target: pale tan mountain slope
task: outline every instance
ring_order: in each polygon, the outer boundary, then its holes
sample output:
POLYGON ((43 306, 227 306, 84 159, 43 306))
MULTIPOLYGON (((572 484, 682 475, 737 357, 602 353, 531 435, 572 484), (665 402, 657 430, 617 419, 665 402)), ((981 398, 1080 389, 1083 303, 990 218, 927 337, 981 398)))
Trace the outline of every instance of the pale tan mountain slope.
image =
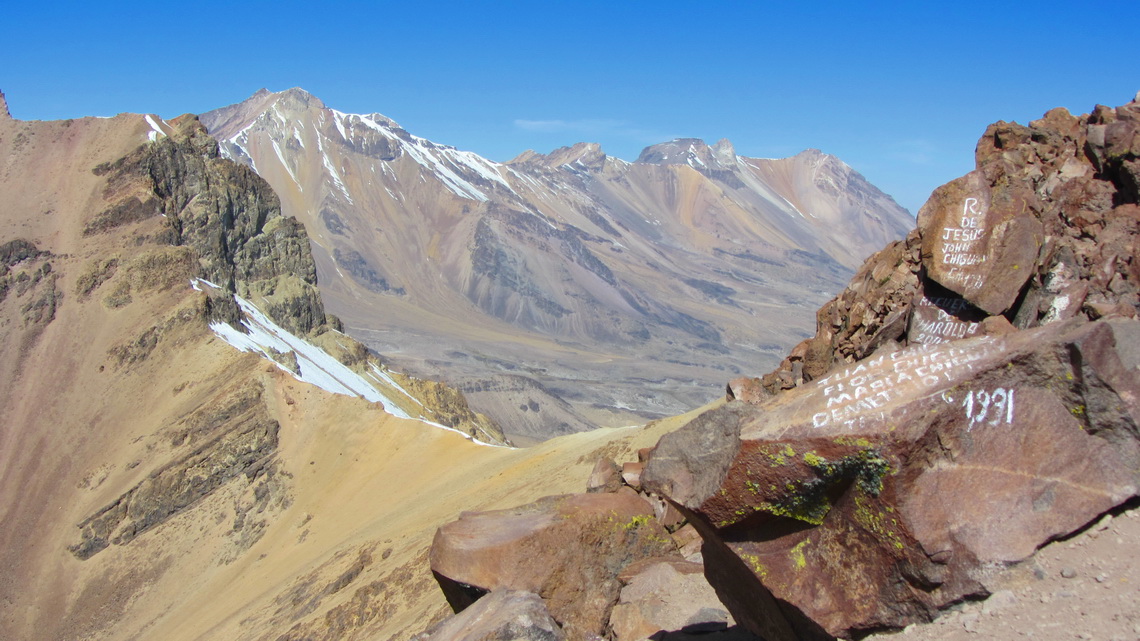
MULTIPOLYGON (((125 194, 149 198, 141 183, 115 183, 115 172, 92 169, 154 148, 187 161, 163 136, 193 135, 193 119, 171 121, 138 115, 56 122, 14 122, 0 102, 0 417, 0 637, 16 640, 103 639, 405 639, 448 608, 427 567, 426 552, 435 529, 464 509, 489 509, 524 503, 545 494, 579 490, 601 450, 625 459, 678 423, 669 420, 644 429, 601 430, 560 438, 526 450, 484 446, 421 421, 397 418, 364 399, 326 393, 252 353, 240 353, 209 329, 215 298, 189 284, 201 258, 192 247, 168 244, 170 220, 155 212, 85 233, 125 194), (117 517, 101 548, 87 534, 117 517)), ((187 226, 190 218, 171 210, 187 226)))
POLYGON ((839 288, 866 254, 907 232, 914 219, 838 159, 812 151, 778 162, 739 157, 726 140, 712 147, 699 140, 677 140, 648 148, 634 164, 605 155, 596 144, 581 144, 544 155, 529 151, 503 164, 414 136, 383 115, 342 114, 299 88, 276 93, 263 90, 243 102, 205 114, 202 119, 228 156, 254 167, 280 195, 284 212, 301 220, 310 231, 322 291, 331 310, 345 320, 348 332, 405 368, 458 383, 476 408, 494 415, 510 434, 541 438, 598 424, 619 425, 647 416, 675 414, 717 397, 727 377, 771 366, 790 345, 812 331, 812 310, 839 288))

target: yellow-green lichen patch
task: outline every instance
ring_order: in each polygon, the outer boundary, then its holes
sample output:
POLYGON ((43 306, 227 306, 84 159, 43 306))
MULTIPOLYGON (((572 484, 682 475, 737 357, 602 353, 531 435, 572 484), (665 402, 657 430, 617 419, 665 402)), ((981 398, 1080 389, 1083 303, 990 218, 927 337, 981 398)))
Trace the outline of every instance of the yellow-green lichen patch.
POLYGON ((648 524, 652 517, 648 515, 635 515, 629 522, 622 524, 622 528, 626 530, 634 529, 648 524))
POLYGON ((757 509, 779 516, 796 519, 814 525, 820 525, 832 507, 824 489, 818 480, 801 485, 797 490, 794 485, 792 491, 777 501, 764 501, 757 509))
POLYGON ((804 548, 810 543, 810 539, 805 539, 799 543, 789 552, 793 563, 793 566, 797 571, 806 567, 806 560, 804 552, 804 548))
POLYGON ((863 437, 838 437, 832 440, 837 444, 851 447, 868 448, 872 448, 873 446, 872 442, 863 437))
POLYGON ((760 562, 760 558, 756 555, 745 553, 741 553, 739 556, 760 579, 766 578, 768 574, 767 568, 760 562))
POLYGON ((880 538, 888 540, 895 548, 901 550, 905 546, 897 533, 899 526, 896 518, 883 511, 876 509, 869 498, 863 495, 857 495, 855 499, 856 508, 854 512, 854 518, 857 524, 880 538))
POLYGON ((805 462, 816 471, 821 481, 831 484, 844 479, 854 479, 860 488, 872 496, 877 496, 882 490, 882 478, 892 471, 890 463, 874 449, 866 449, 837 460, 831 461, 810 452, 804 456, 805 462))
POLYGON ((773 465, 779 466, 783 466, 787 464, 787 459, 781 451, 772 451, 766 448, 762 448, 760 451, 773 465))

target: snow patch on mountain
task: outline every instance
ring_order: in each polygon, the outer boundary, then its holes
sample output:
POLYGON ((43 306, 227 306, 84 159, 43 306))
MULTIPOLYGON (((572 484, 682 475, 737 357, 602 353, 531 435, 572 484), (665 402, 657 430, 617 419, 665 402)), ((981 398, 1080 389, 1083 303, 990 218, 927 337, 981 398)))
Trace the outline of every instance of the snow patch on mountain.
POLYGON ((155 141, 160 137, 164 137, 167 135, 151 115, 148 114, 144 116, 145 120, 152 130, 148 132, 148 139, 151 143, 155 141))
MULTIPOLYGON (((422 416, 412 417, 363 376, 350 369, 322 349, 282 328, 249 301, 235 294, 235 298, 244 316, 241 324, 248 332, 242 332, 228 323, 217 321, 209 325, 212 331, 223 340, 240 351, 258 353, 298 380, 311 384, 331 393, 361 398, 367 401, 381 404, 385 412, 398 418, 412 420, 457 433, 477 444, 499 447, 473 439, 469 434, 427 419, 422 416), (288 368, 275 358, 291 352, 296 356, 297 371, 288 368)), ((383 370, 370 363, 370 377, 409 397, 422 407, 422 403, 416 399, 383 370)), ((190 281, 193 288, 201 292, 200 284, 216 288, 214 284, 201 279, 190 281)))

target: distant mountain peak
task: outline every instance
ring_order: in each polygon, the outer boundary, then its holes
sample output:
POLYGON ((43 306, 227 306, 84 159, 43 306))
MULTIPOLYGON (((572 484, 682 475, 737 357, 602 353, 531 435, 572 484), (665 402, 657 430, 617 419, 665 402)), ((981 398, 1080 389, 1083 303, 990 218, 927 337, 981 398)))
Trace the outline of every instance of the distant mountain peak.
POLYGON ((299 87, 292 88, 278 92, 268 92, 267 94, 257 93, 251 99, 263 96, 269 96, 284 108, 297 109, 323 109, 327 107, 319 98, 299 87))
POLYGON ((637 159, 637 163, 665 165, 688 165, 698 170, 721 170, 733 168, 736 164, 736 154, 732 143, 726 139, 722 139, 712 146, 708 145, 704 140, 696 138, 678 138, 670 141, 653 145, 645 148, 637 159))
POLYGON ((580 165, 588 169, 598 169, 603 166, 607 157, 598 143, 588 142, 581 142, 570 146, 557 148, 548 154, 542 154, 529 150, 509 161, 510 164, 536 164, 552 168, 568 165, 580 165))

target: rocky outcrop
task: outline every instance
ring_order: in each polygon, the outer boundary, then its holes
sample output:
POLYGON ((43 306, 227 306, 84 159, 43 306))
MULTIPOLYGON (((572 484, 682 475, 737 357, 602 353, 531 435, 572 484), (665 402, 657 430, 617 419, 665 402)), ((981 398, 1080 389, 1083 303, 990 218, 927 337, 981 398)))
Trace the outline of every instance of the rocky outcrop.
MULTIPOLYGON (((282 216, 278 199, 268 184, 248 167, 221 157, 217 145, 193 115, 175 119, 173 135, 157 139, 116 162, 97 166, 95 173, 108 176, 104 196, 109 206, 86 223, 84 235, 107 234, 156 215, 165 216, 165 228, 158 239, 175 247, 150 251, 127 264, 127 278, 115 277, 120 262, 118 258, 93 262, 80 280, 78 295, 85 297, 109 280, 114 282, 102 300, 108 307, 119 308, 132 303, 132 293, 163 288, 199 277, 219 287, 206 292, 204 319, 210 322, 223 321, 241 329, 241 313, 232 295, 236 294, 252 302, 285 330, 316 342, 330 354, 353 354, 352 359, 367 370, 368 350, 361 343, 341 333, 332 341, 320 337, 329 329, 339 329, 339 321, 327 315, 316 282, 316 270, 307 233, 299 221, 282 216)), ((461 393, 440 383, 406 378, 401 383, 416 399, 412 416, 421 405, 432 421, 461 430, 482 442, 505 443, 506 439, 492 421, 470 409, 461 393)), ((154 331, 116 349, 118 363, 143 359, 162 334, 158 325, 154 331)), ((278 360, 297 374, 296 357, 283 353, 278 360)))
POLYGON ((198 269, 187 277, 201 277, 232 293, 265 301, 265 310, 279 325, 302 335, 325 323, 325 312, 316 286, 316 270, 309 248, 308 236, 300 222, 281 216, 280 203, 268 184, 247 167, 220 157, 217 144, 193 116, 184 116, 174 121, 174 135, 158 139, 113 164, 99 166, 95 172, 109 175, 104 195, 110 205, 90 221, 83 232, 88 235, 111 232, 127 224, 157 215, 166 217, 165 240, 173 245, 192 248, 197 255, 198 269))
POLYGON ((393 378, 405 389, 422 403, 425 414, 431 420, 463 431, 479 441, 495 443, 510 443, 498 425, 482 414, 473 410, 462 392, 441 382, 416 378, 398 373, 392 373, 393 378))
MULTIPOLYGON (((635 477, 625 474, 612 459, 602 455, 583 494, 546 497, 534 503, 509 510, 462 514, 459 520, 439 528, 432 546, 431 563, 436 579, 457 614, 453 621, 467 616, 472 604, 482 604, 494 590, 525 590, 539 594, 553 618, 571 640, 605 638, 627 641, 648 637, 680 640, 701 634, 708 641, 753 640, 751 633, 736 627, 703 576, 699 550, 693 546, 701 540, 677 509, 653 494, 638 490, 635 477)), ((622 467, 640 466, 650 452, 641 448, 636 463, 625 462, 622 467)))
POLYGON ((708 578, 740 621, 768 639, 814 638, 822 634, 841 636, 928 619, 950 603, 985 592, 982 580, 988 570, 1025 559, 1040 545, 1071 532, 1140 492, 1140 370, 1134 343, 1140 336, 1140 321, 1121 319, 1085 323, 1075 320, 996 338, 977 337, 942 346, 917 346, 870 358, 757 406, 737 402, 711 412, 660 441, 643 475, 643 484, 679 505, 703 534, 708 578))
POLYGON ((524 590, 541 594, 552 616, 564 628, 568 639, 587 639, 605 632, 610 610, 621 592, 619 573, 634 560, 673 553, 674 546, 667 532, 654 517, 653 507, 629 488, 621 492, 554 496, 510 510, 462 514, 459 520, 440 527, 431 546, 431 567, 449 603, 458 613, 492 590, 524 590))
POLYGON ((244 476, 250 485, 267 473, 269 458, 275 453, 278 442, 278 422, 269 416, 262 397, 263 391, 259 384, 251 383, 225 396, 221 396, 189 415, 171 430, 171 439, 174 445, 186 451, 180 456, 156 469, 114 501, 80 522, 81 540, 68 548, 78 559, 87 559, 111 545, 124 545, 146 531, 163 523, 233 479, 244 476))
POLYGON ((1135 258, 1140 252, 1140 206, 1135 188, 1140 125, 1140 101, 1114 108, 1099 106, 1091 114, 1076 117, 1059 108, 1026 126, 1002 122, 990 126, 977 146, 977 170, 937 189, 919 213, 917 230, 868 259, 846 290, 817 313, 817 334, 796 346, 776 370, 760 379, 733 381, 729 395, 750 394, 756 399, 818 378, 835 366, 858 361, 888 343, 939 343, 969 336, 1006 331, 1010 325, 1023 329, 1073 317, 1092 319, 1107 315, 1135 316, 1140 303, 1140 266, 1135 258))
POLYGON ((60 275, 52 261, 54 257, 51 252, 39 249, 34 243, 25 239, 13 239, 0 245, 0 304, 9 303, 15 307, 13 317, 20 319, 20 327, 0 329, 0 335, 9 341, 9 335, 19 342, 17 369, 22 365, 26 352, 48 325, 55 319, 57 310, 63 299, 63 294, 58 285, 60 275))
POLYGON ((741 379, 729 383, 728 398, 742 400, 707 413, 659 442, 640 478, 645 489, 670 499, 701 533, 707 578, 738 621, 769 640, 850 637, 930 619, 952 603, 986 594, 990 574, 1030 557, 1042 544, 1068 535, 1140 493, 1140 334, 1137 256, 1140 215, 1131 181, 1140 121, 1140 102, 1077 117, 1057 109, 1029 125, 992 124, 977 147, 978 169, 936 190, 919 215, 917 230, 870 258, 843 293, 819 310, 817 334, 796 347, 778 370, 760 379, 741 379))

